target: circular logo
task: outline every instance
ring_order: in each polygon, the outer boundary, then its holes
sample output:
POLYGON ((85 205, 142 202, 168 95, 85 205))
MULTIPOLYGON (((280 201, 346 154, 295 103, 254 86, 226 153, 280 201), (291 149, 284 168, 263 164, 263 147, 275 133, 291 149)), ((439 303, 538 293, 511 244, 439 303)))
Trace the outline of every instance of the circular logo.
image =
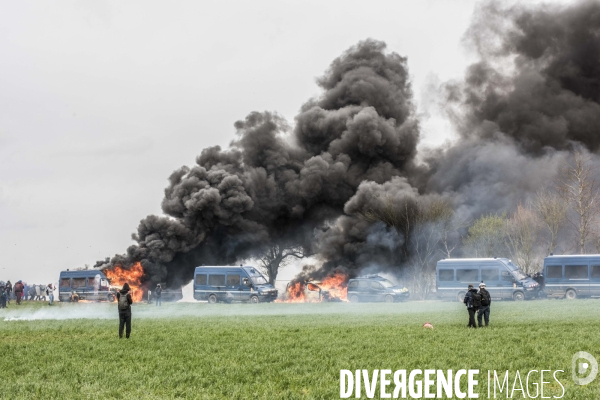
POLYGON ((575 353, 572 359, 572 377, 575 384, 580 385, 586 385, 592 382, 596 377, 598 373, 598 363, 596 359, 590 354, 586 352, 582 351, 575 353), (582 375, 588 373, 590 374, 586 377, 581 378, 576 375, 582 375), (578 360, 584 359, 588 362, 582 362, 578 360))

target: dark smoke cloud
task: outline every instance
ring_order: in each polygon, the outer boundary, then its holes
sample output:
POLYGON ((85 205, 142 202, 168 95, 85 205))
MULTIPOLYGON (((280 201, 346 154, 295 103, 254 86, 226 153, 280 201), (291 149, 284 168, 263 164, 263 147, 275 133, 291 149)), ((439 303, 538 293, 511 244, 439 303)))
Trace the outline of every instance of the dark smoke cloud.
POLYGON ((571 6, 540 5, 533 7, 517 6, 506 9, 497 2, 489 2, 480 7, 466 38, 478 52, 481 60, 469 67, 463 81, 444 85, 448 113, 456 125, 460 139, 451 145, 424 155, 432 173, 426 191, 449 194, 459 210, 468 216, 475 217, 485 212, 495 212, 509 209, 541 188, 548 187, 568 157, 568 151, 578 147, 596 153, 600 137, 600 95, 598 83, 600 78, 600 2, 585 1, 571 6))
POLYGON ((254 112, 235 124, 237 136, 228 149, 214 147, 203 150, 192 168, 183 166, 171 175, 162 205, 164 217, 150 216, 142 220, 134 238, 138 243, 128 249, 127 254, 113 258, 109 266, 118 263, 127 265, 141 260, 149 280, 180 284, 190 280, 195 265, 206 264, 227 264, 260 254, 272 243, 301 245, 308 251, 314 251, 314 229, 330 224, 344 213, 344 206, 365 180, 383 183, 416 169, 414 162, 419 135, 419 128, 414 113, 406 59, 394 53, 385 53, 385 43, 367 40, 351 48, 333 62, 318 84, 323 90, 322 96, 305 104, 292 130, 283 118, 271 112, 254 112))
POLYGON ((259 255, 271 244, 300 246, 319 257, 323 266, 303 273, 323 275, 341 266, 353 271, 375 265, 383 269, 396 269, 407 261, 397 248, 407 244, 392 228, 361 218, 361 211, 379 206, 390 197, 397 207, 420 198, 442 197, 451 203, 460 219, 475 218, 484 213, 508 210, 552 181, 574 147, 597 153, 600 142, 600 2, 586 1, 569 6, 502 7, 502 3, 488 2, 479 7, 465 40, 478 52, 479 60, 468 68, 463 80, 444 84, 438 89, 444 96, 444 106, 459 135, 453 143, 417 154, 420 127, 414 109, 406 58, 385 51, 385 43, 372 40, 362 41, 341 55, 317 81, 323 91, 320 97, 304 103, 292 129, 283 118, 272 112, 254 112, 234 124, 238 135, 226 150, 216 146, 202 150, 193 167, 181 167, 171 175, 162 205, 163 216, 150 216, 141 221, 133 244, 124 255, 116 256, 104 266, 142 261, 148 281, 178 285, 190 281, 195 265, 208 264, 225 265, 259 255))
POLYGON ((518 6, 508 9, 501 8, 495 3, 489 3, 480 9, 469 32, 469 38, 483 59, 469 68, 464 83, 451 88, 453 101, 460 109, 462 116, 460 132, 465 136, 474 136, 480 139, 493 140, 495 134, 501 132, 514 140, 522 151, 539 155, 548 147, 558 150, 570 149, 573 141, 580 142, 591 151, 597 151, 600 144, 600 6, 597 1, 586 1, 573 6, 554 6, 544 5, 533 7, 518 6))

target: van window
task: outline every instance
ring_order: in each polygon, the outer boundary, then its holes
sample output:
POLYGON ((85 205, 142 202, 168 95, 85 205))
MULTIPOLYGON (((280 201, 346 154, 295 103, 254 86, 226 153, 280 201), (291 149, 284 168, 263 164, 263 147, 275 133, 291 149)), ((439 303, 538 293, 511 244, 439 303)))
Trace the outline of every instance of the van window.
POLYGON ((508 282, 512 282, 514 281, 514 277, 513 276, 510 272, 506 271, 502 271, 501 276, 501 280, 504 281, 508 282))
POLYGON ((445 282, 450 281, 454 281, 454 270, 439 270, 439 281, 443 281, 445 282))
POLYGON ((357 288, 358 286, 358 281, 353 281, 349 283, 348 287, 351 288, 357 288))
POLYGON ((227 277, 227 286, 230 287, 239 287, 241 282, 240 275, 232 275, 228 274, 227 277))
POLYGON ((88 286, 93 287, 95 286, 95 279, 93 278, 88 278, 88 286))
POLYGON ((377 282, 370 282, 370 286, 372 289, 381 290, 383 288, 381 284, 377 282))
POLYGON ((558 265, 552 265, 546 267, 546 279, 558 279, 562 278, 562 266, 558 265))
POLYGON ((478 269, 456 269, 456 277, 457 281, 462 282, 476 282, 478 279, 478 269))
POLYGON ((600 278, 600 266, 596 265, 591 267, 591 278, 597 279, 600 278))
POLYGON ((86 278, 73 278, 72 281, 72 287, 74 288, 85 287, 86 283, 86 278))
POLYGON ((588 277, 588 266, 586 265, 566 265, 565 268, 565 278, 572 279, 587 279, 588 277))
POLYGON ((225 276, 224 274, 222 275, 209 275, 208 281, 210 286, 225 286, 225 276))
POLYGON ((359 288, 364 288, 362 289, 368 288, 369 285, 368 284, 369 282, 364 280, 362 281, 358 281, 359 283, 359 288))
POLYGON ((499 269, 481 269, 481 278, 484 282, 489 281, 498 281, 499 279, 499 269))
POLYGON ((70 278, 62 278, 60 281, 60 287, 70 287, 70 278))
POLYGON ((197 276, 196 274, 196 279, 195 284, 198 285, 206 285, 207 283, 207 275, 205 274, 198 274, 197 276))

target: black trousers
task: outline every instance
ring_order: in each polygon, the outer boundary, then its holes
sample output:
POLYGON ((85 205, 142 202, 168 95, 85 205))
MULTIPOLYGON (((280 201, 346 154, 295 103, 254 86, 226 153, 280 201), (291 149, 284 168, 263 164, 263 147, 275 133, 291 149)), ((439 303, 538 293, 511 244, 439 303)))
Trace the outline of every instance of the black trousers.
POLYGON ((131 328, 131 312, 126 312, 128 313, 119 313, 119 321, 120 319, 119 328, 119 338, 122 338, 123 334, 124 326, 126 329, 126 338, 130 338, 131 328))
POLYGON ((483 327, 482 321, 482 317, 485 322, 485 326, 489 325, 490 308, 489 304, 488 306, 483 306, 478 310, 478 314, 477 318, 479 327, 483 327))
POLYGON ((475 320, 475 314, 477 310, 474 308, 469 308, 468 310, 469 316, 469 320, 468 327, 471 327, 476 328, 477 326, 475 320))

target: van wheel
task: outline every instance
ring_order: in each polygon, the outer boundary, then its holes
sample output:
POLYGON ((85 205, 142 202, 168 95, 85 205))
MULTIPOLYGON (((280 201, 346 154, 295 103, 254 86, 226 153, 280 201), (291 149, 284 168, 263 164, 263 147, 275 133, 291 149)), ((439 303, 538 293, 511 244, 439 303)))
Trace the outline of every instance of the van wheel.
POLYGON ((568 300, 573 300, 577 298, 577 294, 575 290, 573 289, 568 289, 565 294, 565 298, 568 300))
POLYGON ((358 303, 359 301, 359 299, 357 295, 351 295, 349 299, 350 301, 350 302, 354 303, 358 303))
POLYGON ((464 302, 464 298, 466 294, 466 292, 459 292, 457 296, 457 301, 461 303, 464 302))
POLYGON ((522 301, 526 298, 525 297, 523 292, 515 292, 513 295, 513 300, 516 301, 522 301))
POLYGON ((389 295, 386 295, 385 298, 385 302, 388 303, 393 303, 394 301, 394 300, 393 296, 389 295))
POLYGON ((115 300, 115 296, 111 294, 110 293, 107 297, 107 300, 110 302, 114 302, 115 300))
POLYGON ((259 303, 259 299, 258 296, 251 296, 249 301, 251 304, 255 304, 259 303))
POLYGON ((208 296, 208 303, 213 304, 217 303, 217 298, 215 294, 212 294, 208 296))

